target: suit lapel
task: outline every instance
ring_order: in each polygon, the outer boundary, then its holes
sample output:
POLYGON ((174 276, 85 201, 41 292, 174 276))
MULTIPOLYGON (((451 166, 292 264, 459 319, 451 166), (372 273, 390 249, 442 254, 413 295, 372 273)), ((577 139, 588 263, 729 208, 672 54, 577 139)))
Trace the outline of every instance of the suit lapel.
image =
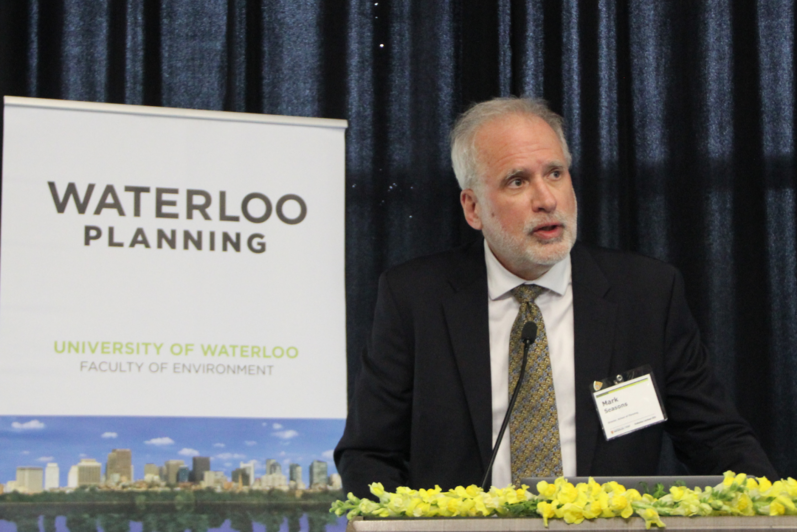
POLYGON ((466 258, 450 276, 450 283, 453 289, 452 294, 443 301, 444 311, 459 372, 465 392, 483 465, 486 470, 492 450, 492 395, 491 388, 487 282, 483 243, 482 239, 465 250, 466 258))
MULTIPOLYGON (((576 410, 577 473, 581 475, 590 471, 596 445, 604 438, 591 394, 592 382, 609 377, 616 318, 616 304, 603 298, 609 292, 611 285, 590 253, 583 245, 576 244, 571 253, 573 289, 576 410)), ((492 449, 492 403, 486 271, 484 260, 483 241, 479 241, 464 251, 466 256, 460 267, 449 276, 453 292, 443 303, 451 341, 467 400, 484 468, 488 465, 492 449)))
POLYGON ((603 298, 612 287, 589 251, 582 245, 576 244, 571 252, 573 291, 575 383, 576 389, 576 428, 577 475, 586 475, 590 470, 596 447, 604 437, 591 393, 592 382, 609 377, 617 311, 616 304, 603 298))

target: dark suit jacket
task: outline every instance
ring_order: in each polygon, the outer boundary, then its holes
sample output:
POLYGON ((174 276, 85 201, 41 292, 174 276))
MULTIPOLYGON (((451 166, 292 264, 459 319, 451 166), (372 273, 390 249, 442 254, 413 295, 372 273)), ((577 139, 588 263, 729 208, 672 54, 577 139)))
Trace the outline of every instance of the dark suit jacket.
MULTIPOLYGON (((694 474, 720 474, 727 469, 775 478, 775 472, 747 424, 736 411, 709 368, 707 354, 685 300, 682 278, 675 268, 654 259, 576 244, 571 252, 575 348, 577 475, 656 475, 663 431, 668 430, 679 458, 694 474), (592 383, 646 364, 651 366, 669 418, 667 422, 606 442, 591 394, 592 383)), ((367 483, 380 482, 391 490, 400 485, 429 489, 437 484, 443 488, 480 483, 491 456, 492 421, 487 282, 482 240, 463 248, 411 261, 386 272, 380 278, 371 342, 363 359, 345 429, 334 455, 346 490, 367 497, 367 483)))

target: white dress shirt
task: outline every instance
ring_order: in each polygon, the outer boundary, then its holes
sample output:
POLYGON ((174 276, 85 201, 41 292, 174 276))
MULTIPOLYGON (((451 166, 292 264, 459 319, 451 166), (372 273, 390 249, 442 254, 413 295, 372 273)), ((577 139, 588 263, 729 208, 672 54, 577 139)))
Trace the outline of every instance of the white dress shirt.
MULTIPOLYGON (((521 306, 510 291, 523 283, 539 285, 547 289, 535 300, 542 313, 548 342, 556 400, 562 456, 563 472, 565 476, 576 476, 575 384, 574 363, 573 306, 570 256, 551 267, 549 271, 536 280, 529 282, 511 273, 498 261, 485 240, 484 244, 487 273, 492 402, 492 442, 494 446, 509 403, 508 376, 510 332, 521 306)), ((505 487, 511 483, 510 431, 508 426, 492 470, 492 486, 505 487)))

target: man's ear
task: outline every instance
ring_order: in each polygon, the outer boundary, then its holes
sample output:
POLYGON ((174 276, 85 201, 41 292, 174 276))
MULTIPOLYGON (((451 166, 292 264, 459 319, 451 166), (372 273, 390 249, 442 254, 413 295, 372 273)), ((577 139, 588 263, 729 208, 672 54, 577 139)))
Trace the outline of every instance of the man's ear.
POLYGON ((460 199, 466 221, 473 228, 477 230, 482 230, 481 213, 481 207, 475 192, 471 189, 466 189, 461 191, 460 199))

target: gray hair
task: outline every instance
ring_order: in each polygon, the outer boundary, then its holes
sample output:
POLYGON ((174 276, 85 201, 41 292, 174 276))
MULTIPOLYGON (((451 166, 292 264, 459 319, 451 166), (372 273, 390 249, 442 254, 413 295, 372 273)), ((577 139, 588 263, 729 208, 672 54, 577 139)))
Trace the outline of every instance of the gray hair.
POLYGON ((451 132, 450 138, 451 146, 451 156, 455 175, 462 190, 477 186, 480 175, 480 163, 475 143, 476 134, 480 128, 492 120, 513 115, 537 117, 546 122, 556 134, 560 142, 568 167, 571 165, 572 160, 564 134, 563 123, 563 118, 551 110, 545 100, 519 97, 504 97, 475 104, 458 118, 451 132))

